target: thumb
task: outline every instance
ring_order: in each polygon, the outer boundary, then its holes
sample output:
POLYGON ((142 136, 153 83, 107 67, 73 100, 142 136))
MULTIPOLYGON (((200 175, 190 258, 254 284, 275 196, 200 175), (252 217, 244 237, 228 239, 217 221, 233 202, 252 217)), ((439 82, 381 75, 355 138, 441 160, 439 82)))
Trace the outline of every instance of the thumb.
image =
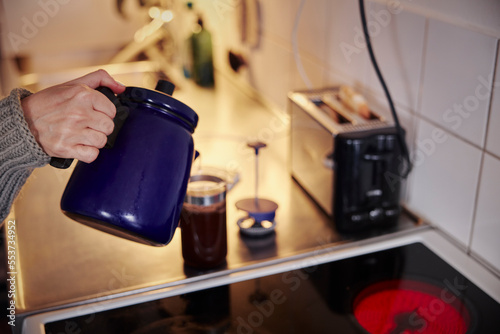
POLYGON ((105 86, 111 89, 116 94, 123 92, 125 90, 125 86, 114 79, 103 69, 98 70, 90 73, 86 75, 76 79, 69 82, 74 83, 84 84, 94 89, 100 86, 105 86))

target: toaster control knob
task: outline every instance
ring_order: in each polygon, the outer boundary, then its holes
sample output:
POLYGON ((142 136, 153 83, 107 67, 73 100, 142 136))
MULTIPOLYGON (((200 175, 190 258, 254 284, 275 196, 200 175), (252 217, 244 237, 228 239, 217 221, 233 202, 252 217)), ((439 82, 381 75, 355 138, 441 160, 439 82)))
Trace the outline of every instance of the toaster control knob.
POLYGON ((386 141, 386 149, 389 151, 393 151, 395 150, 396 142, 397 144, 395 136, 387 136, 386 141))
POLYGON ((396 209, 391 209, 385 210, 385 215, 388 217, 393 217, 398 216, 400 212, 399 208, 394 208, 396 209))
POLYGON ((383 193, 381 189, 373 189, 366 192, 366 196, 370 198, 377 198, 381 197, 383 193))
POLYGON ((375 221, 379 220, 384 217, 384 212, 381 208, 377 208, 369 212, 369 214, 370 220, 375 221))
POLYGON ((350 220, 354 223, 362 223, 368 219, 368 216, 369 215, 361 213, 363 214, 355 214, 351 215, 350 220))

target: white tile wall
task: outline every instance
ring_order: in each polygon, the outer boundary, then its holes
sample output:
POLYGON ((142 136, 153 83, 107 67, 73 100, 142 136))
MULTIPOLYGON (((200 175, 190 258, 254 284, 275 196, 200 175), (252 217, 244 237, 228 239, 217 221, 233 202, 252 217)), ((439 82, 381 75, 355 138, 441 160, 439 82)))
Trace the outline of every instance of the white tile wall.
POLYGON ((306 79, 304 79, 300 73, 294 59, 293 58, 291 71, 292 75, 292 90, 308 89, 307 82, 308 80, 313 87, 321 87, 325 86, 326 74, 322 65, 322 64, 306 56, 302 53, 298 53, 300 54, 299 60, 303 67, 306 79))
POLYGON ((349 78, 349 83, 356 86, 365 87, 362 83, 366 82, 368 75, 368 55, 366 51, 361 25, 359 18, 359 10, 356 1, 338 1, 329 3, 328 11, 331 15, 325 28, 329 33, 328 39, 325 43, 328 45, 326 66, 331 72, 337 73, 341 76, 349 78))
MULTIPOLYGON (((408 138, 415 167, 407 185, 407 197, 403 198, 411 208, 455 239, 466 248, 500 270, 498 242, 494 238, 500 234, 498 204, 500 154, 500 83, 493 87, 494 94, 490 106, 493 72, 497 67, 496 82, 500 77, 500 57, 497 52, 500 35, 500 3, 496 0, 481 0, 471 3, 465 1, 445 0, 437 2, 429 0, 395 2, 400 6, 388 16, 382 11, 388 9, 386 0, 367 0, 368 21, 372 21, 372 39, 377 59, 390 89, 404 127, 408 130, 408 138), (481 172, 481 160, 484 155, 484 164, 481 172)), ((357 0, 307 0, 300 21, 298 39, 301 59, 307 75, 315 87, 343 83, 352 85, 366 95, 372 105, 385 115, 389 116, 387 101, 374 74, 363 39, 357 0)), ((261 1, 263 26, 261 46, 248 52, 249 65, 248 82, 264 96, 285 111, 287 107, 286 93, 290 90, 305 87, 294 62, 291 35, 296 12, 301 0, 261 1)), ((221 35, 226 36, 230 28, 226 25, 212 29, 224 29, 221 35)), ((214 5, 208 0, 198 0, 204 3, 214 5)))
POLYGON ((314 0, 305 2, 300 13, 298 4, 293 15, 294 23, 290 35, 290 43, 293 53, 293 65, 292 69, 293 77, 293 89, 298 89, 315 88, 324 86, 326 76, 323 70, 323 65, 327 57, 327 46, 325 42, 327 39, 328 31, 324 29, 328 21, 329 15, 325 10, 328 6, 328 0, 314 0), (293 29, 298 22, 296 38, 294 40, 293 29), (297 43, 298 54, 296 54, 292 44, 297 43), (296 23, 297 15, 299 15, 299 19, 296 23))
MULTIPOLYGON (((401 3, 404 8, 418 13, 426 17, 435 18, 447 22, 459 24, 473 28, 484 32, 490 35, 496 35, 500 30, 500 22, 499 18, 500 8, 500 2, 497 0, 482 0, 470 1, 464 0, 460 1, 454 0, 421 0, 417 1, 409 0, 402 0, 401 3)), ((381 2, 386 0, 377 0, 381 2)))
POLYGON ((490 118, 489 119, 487 140, 486 145, 486 149, 490 152, 494 154, 498 157, 500 157, 500 51, 497 55, 497 62, 495 78, 495 84, 493 88, 493 93, 491 104, 490 118))
POLYGON ((292 89, 292 75, 291 77, 292 62, 291 51, 276 43, 272 40, 267 38, 262 38, 261 44, 260 48, 251 54, 249 58, 249 62, 251 85, 255 88, 266 98, 277 106, 282 110, 286 110, 287 104, 287 93, 292 89))
POLYGON ((415 149, 413 155, 414 169, 411 176, 412 180, 408 204, 412 209, 421 214, 428 220, 446 231, 464 246, 468 244, 472 226, 476 190, 479 174, 481 154, 480 150, 423 120, 419 120, 415 149))
POLYGON ((299 23, 297 32, 299 49, 306 55, 316 60, 324 63, 327 58, 327 45, 325 42, 327 39, 328 31, 324 28, 329 20, 331 14, 324 9, 328 7, 329 0, 309 0, 304 3, 304 6, 299 19, 299 23))
POLYGON ((491 37, 446 23, 433 20, 429 20, 429 26, 424 71, 421 113, 441 126, 481 147, 484 143, 489 102, 489 94, 482 93, 488 90, 492 80, 491 75, 494 68, 496 47, 497 40, 491 37), (486 86, 481 90, 480 86, 486 86))
POLYGON ((291 43, 291 35, 296 11, 299 4, 299 0, 290 0, 285 4, 281 1, 260 1, 262 20, 262 26, 264 33, 272 37, 278 38, 289 44, 291 43))
MULTIPOLYGON (((376 58, 389 90, 395 102, 413 111, 417 108, 418 91, 420 82, 421 67, 424 48, 425 26, 425 18, 416 14, 394 9, 390 6, 379 4, 373 4, 367 7, 367 20, 372 23, 374 33, 371 38, 376 58)), ((384 94, 373 67, 369 66, 370 70, 369 87, 380 95, 384 94)))
POLYGON ((472 237, 471 250, 494 266, 500 271, 500 244, 499 240, 500 232, 500 208, 499 204, 500 194, 500 160, 488 154, 485 154, 480 186, 474 230, 472 237))

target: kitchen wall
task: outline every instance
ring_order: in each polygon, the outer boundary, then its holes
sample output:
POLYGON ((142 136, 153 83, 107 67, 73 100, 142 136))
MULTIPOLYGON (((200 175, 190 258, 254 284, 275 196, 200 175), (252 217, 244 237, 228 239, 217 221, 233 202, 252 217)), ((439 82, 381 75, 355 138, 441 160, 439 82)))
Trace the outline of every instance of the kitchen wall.
MULTIPOLYGON (((366 2, 366 12, 376 56, 404 126, 408 131, 408 140, 411 146, 414 169, 409 178, 404 200, 407 206, 441 229, 472 255, 500 274, 500 144, 500 59, 498 48, 500 33, 500 2, 495 0, 467 1, 395 0, 366 2)), ((203 13, 207 28, 213 33, 216 67, 240 84, 258 92, 272 105, 283 113, 287 113, 287 94, 290 90, 346 83, 351 84, 367 96, 375 110, 388 115, 388 106, 369 59, 361 30, 358 2, 350 0, 305 0, 297 24, 296 18, 301 6, 301 0, 260 1, 259 25, 252 14, 255 0, 199 0, 194 2, 196 9, 203 13), (248 66, 235 73, 228 67, 227 50, 238 52, 247 60, 248 66), (247 7, 246 25, 241 25, 242 7, 247 7)))
POLYGON ((90 66, 106 63, 121 48, 132 40, 136 30, 146 22, 147 10, 138 9, 137 1, 123 1, 123 9, 125 16, 120 15, 116 7, 117 1, 113 0, 90 0, 86 1, 64 0, 0 0, 0 24, 2 57, 6 60, 17 57, 23 60, 23 70, 28 73, 34 72, 45 73, 76 67, 90 66))

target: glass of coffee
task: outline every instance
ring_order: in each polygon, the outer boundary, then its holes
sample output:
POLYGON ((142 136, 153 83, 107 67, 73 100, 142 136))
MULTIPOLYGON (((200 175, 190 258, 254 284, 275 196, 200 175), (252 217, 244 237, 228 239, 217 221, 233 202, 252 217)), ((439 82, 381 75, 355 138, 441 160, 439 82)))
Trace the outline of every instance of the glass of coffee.
POLYGON ((188 185, 187 192, 183 206, 180 221, 182 248, 182 253, 185 263, 189 266, 202 269, 206 269, 216 267, 225 262, 227 251, 226 205, 226 195, 227 189, 225 180, 217 176, 201 174, 196 174, 191 176, 188 185))

